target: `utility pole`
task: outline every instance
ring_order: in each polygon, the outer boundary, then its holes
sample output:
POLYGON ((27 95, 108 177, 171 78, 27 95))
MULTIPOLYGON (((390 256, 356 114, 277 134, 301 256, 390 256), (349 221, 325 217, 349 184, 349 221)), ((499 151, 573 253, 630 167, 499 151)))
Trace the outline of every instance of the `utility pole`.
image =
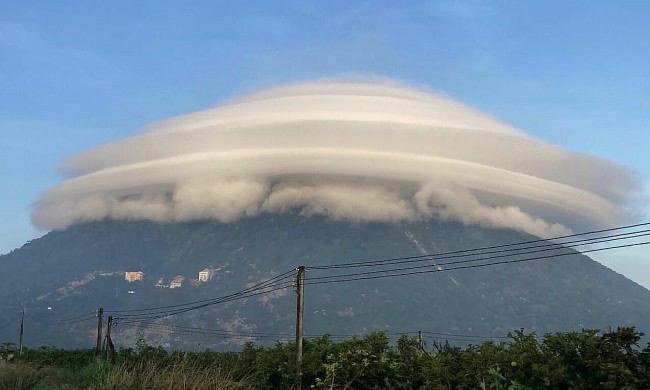
POLYGON ((113 318, 112 316, 108 316, 106 335, 106 353, 105 357, 107 360, 110 355, 112 359, 112 356, 113 344, 111 338, 111 331, 113 322, 113 318))
POLYGON ((95 355, 100 357, 102 345, 102 329, 103 325, 102 321, 103 317, 103 308, 100 307, 97 312, 98 324, 97 333, 96 350, 95 355))
MULTIPOLYGON (((425 348, 425 344, 422 337, 422 331, 418 331, 418 337, 419 345, 418 343, 419 350, 428 356, 431 357, 431 356, 427 351, 425 348)), ((435 342, 434 340, 434 344, 435 346, 435 342)))
POLYGON ((302 360, 303 338, 304 301, 304 290, 305 266, 299 266, 297 270, 296 286, 297 300, 296 331, 296 336, 295 340, 296 348, 296 367, 297 373, 295 390, 301 390, 302 386, 302 360))
POLYGON ((22 356, 23 354, 23 342, 24 326, 25 308, 25 304, 22 311, 21 323, 20 328, 19 347, 19 355, 22 356))

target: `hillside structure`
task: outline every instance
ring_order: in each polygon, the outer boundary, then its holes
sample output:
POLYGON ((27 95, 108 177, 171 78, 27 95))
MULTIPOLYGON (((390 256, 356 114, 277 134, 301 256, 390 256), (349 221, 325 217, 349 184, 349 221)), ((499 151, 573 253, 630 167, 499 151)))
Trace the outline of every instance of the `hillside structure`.
POLYGON ((141 271, 126 271, 124 275, 124 279, 130 283, 133 282, 138 281, 142 281, 145 274, 141 271))
POLYGON ((181 275, 177 275, 171 279, 169 287, 171 289, 177 288, 182 286, 182 284, 185 279, 186 278, 181 275))
POLYGON ((212 277, 214 273, 214 270, 207 268, 206 268, 199 272, 198 276, 198 280, 201 282, 206 282, 213 278, 212 277))

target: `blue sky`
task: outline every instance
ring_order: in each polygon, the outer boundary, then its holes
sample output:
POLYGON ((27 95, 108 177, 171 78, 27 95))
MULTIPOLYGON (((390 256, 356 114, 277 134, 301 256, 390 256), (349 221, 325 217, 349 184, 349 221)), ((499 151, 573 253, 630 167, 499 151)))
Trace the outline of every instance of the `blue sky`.
MULTIPOLYGON (((436 90, 489 113, 545 141, 570 149, 615 160, 637 171, 647 182, 650 175, 650 22, 650 1, 593 2, 473 1, 356 2, 346 1, 312 2, 199 2, 181 6, 175 1, 111 1, 44 2, 0 1, 0 253, 5 253, 44 233, 33 228, 29 219, 31 206, 41 191, 60 180, 56 169, 67 156, 96 144, 119 139, 152 122, 215 105, 225 99, 276 84, 325 77, 385 76, 436 90)), ((645 250, 600 254, 601 262, 650 287, 645 250)))

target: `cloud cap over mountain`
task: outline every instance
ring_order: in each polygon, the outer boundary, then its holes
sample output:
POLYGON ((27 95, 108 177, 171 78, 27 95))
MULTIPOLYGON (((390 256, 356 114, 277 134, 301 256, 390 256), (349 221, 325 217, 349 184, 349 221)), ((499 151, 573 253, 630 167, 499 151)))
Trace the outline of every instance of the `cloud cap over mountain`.
POLYGON ((307 215, 321 213, 333 218, 363 221, 393 221, 435 218, 522 230, 545 238, 574 230, 607 227, 625 222, 628 200, 640 187, 632 172, 624 167, 601 158, 570 152, 540 141, 467 106, 441 96, 392 83, 311 82, 271 89, 210 109, 165 121, 127 139, 97 147, 72 158, 63 167, 68 179, 44 193, 36 203, 32 218, 37 227, 60 230, 78 222, 108 218, 177 221, 211 218, 227 221, 264 212, 297 211, 307 215))

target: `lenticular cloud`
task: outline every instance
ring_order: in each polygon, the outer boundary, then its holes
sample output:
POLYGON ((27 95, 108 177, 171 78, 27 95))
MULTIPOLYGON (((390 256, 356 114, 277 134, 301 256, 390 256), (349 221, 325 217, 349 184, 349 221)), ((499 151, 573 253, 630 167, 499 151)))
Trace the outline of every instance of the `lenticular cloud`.
POLYGON ((358 221, 397 221, 434 218, 488 226, 514 228, 547 238, 576 229, 607 227, 623 222, 623 208, 637 183, 627 169, 609 161, 567 151, 532 138, 521 131, 447 98, 393 84, 314 82, 267 90, 215 108, 171 119, 124 140, 96 147, 71 159, 63 167, 68 179, 44 193, 37 203, 32 217, 36 226, 60 230, 74 223, 108 218, 180 221, 211 218, 226 222, 264 212, 299 212, 305 215, 324 214, 331 218, 358 221))

